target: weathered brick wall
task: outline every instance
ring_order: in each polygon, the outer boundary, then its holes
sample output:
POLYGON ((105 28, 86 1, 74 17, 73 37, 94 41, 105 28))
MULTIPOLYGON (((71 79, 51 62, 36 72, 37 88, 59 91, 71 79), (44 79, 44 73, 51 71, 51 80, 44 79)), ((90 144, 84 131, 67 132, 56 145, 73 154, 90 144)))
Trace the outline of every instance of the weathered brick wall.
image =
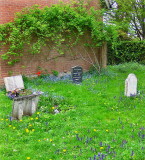
POLYGON ((100 63, 101 63, 101 49, 97 49, 93 50, 91 48, 85 47, 85 48, 80 44, 84 44, 90 38, 87 33, 85 36, 85 37, 86 38, 82 37, 82 41, 79 44, 72 48, 68 48, 65 43, 64 45, 63 43, 63 50, 65 54, 61 55, 55 50, 53 48, 53 44, 49 46, 52 46, 52 48, 48 47, 47 46, 42 48, 41 53, 33 55, 34 54, 29 53, 29 49, 30 50, 28 46, 25 46, 24 56, 22 56, 20 62, 17 63, 13 66, 7 65, 7 62, 3 60, 1 60, 1 75, 2 77, 6 77, 12 75, 19 75, 17 74, 27 75, 36 74, 39 70, 41 67, 43 72, 47 71, 48 73, 52 73, 52 70, 55 70, 60 72, 64 72, 71 71, 71 67, 78 65, 82 66, 84 70, 88 70, 90 66, 90 63, 87 62, 91 62, 95 60, 94 53, 97 53, 98 58, 100 63))
MULTIPOLYGON (((58 70, 56 71, 63 72, 70 71, 71 67, 74 66, 79 65, 83 67, 83 68, 87 70, 90 66, 90 64, 85 61, 79 56, 73 57, 68 54, 63 55, 61 56, 54 51, 49 49, 50 48, 43 48, 42 53, 40 54, 34 55, 30 55, 30 53, 26 51, 24 58, 23 56, 20 62, 13 66, 9 66, 6 62, 1 59, 0 60, 0 85, 4 84, 3 83, 3 77, 10 76, 12 73, 12 75, 23 74, 29 75, 34 74, 38 71, 38 67, 40 67, 44 70, 46 69, 50 74, 52 70, 58 70), (55 57, 59 56, 58 57, 58 58, 55 57)), ((0 24, 6 23, 12 21, 13 21, 15 13, 20 11, 25 7, 31 6, 35 4, 41 5, 42 7, 45 6, 50 6, 59 2, 59 0, 0 0, 0 24)), ((90 3, 91 7, 93 5, 99 8, 99 1, 96 0, 91 2, 90 3)), ((79 46, 74 49, 78 51, 75 53, 80 53, 82 54, 86 51, 82 50, 79 46)), ((66 3, 69 3, 69 0, 62 0, 66 3)), ((0 55, 3 54, 4 50, 3 53, 0 49, 0 55)), ((93 54, 91 50, 89 50, 90 54, 93 54)), ((99 50, 97 50, 99 56, 99 50)))

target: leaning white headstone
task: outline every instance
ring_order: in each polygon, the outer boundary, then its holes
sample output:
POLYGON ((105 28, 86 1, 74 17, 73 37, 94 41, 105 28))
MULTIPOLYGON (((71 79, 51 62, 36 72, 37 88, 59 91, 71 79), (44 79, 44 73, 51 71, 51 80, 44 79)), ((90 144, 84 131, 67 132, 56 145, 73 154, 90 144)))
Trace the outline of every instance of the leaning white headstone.
POLYGON ((21 75, 19 75, 17 76, 5 77, 4 80, 5 85, 6 89, 7 92, 12 91, 14 91, 16 89, 24 89, 24 85, 23 80, 21 75))
POLYGON ((135 75, 136 74, 131 74, 133 73, 129 74, 126 80, 125 81, 125 96, 129 97, 134 96, 138 95, 137 94, 137 79, 135 75))

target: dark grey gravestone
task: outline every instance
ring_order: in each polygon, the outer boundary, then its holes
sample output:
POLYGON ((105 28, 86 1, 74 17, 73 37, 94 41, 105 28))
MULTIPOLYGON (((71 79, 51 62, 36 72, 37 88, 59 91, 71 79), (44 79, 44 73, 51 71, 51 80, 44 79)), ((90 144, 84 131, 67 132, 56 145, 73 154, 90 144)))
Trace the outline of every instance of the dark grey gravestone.
POLYGON ((72 73, 71 71, 72 77, 72 79, 74 83, 78 84, 82 82, 82 79, 83 71, 82 67, 78 66, 74 66, 76 67, 72 67, 72 73))

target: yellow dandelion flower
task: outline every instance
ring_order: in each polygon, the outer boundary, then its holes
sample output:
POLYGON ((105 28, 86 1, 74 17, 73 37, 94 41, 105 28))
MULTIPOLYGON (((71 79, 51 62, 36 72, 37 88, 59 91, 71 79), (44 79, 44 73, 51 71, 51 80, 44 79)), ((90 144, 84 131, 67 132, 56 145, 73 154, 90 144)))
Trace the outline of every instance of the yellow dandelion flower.
POLYGON ((38 140, 39 143, 41 140, 38 140))
POLYGON ((68 150, 64 149, 63 148, 63 152, 66 152, 68 150))
POLYGON ((25 130, 28 134, 29 130, 29 129, 25 129, 25 130))
POLYGON ((32 159, 29 157, 25 158, 28 159, 32 159))
POLYGON ((22 121, 24 120, 20 120, 20 122, 22 121))
POLYGON ((33 126, 31 125, 33 124, 29 124, 29 127, 33 126))
POLYGON ((37 114, 40 114, 40 112, 37 112, 37 114))
POLYGON ((96 132, 98 130, 95 129, 92 131, 96 132))
POLYGON ((13 127, 13 129, 16 129, 16 127, 13 127))
POLYGON ((34 118, 37 119, 38 119, 38 117, 34 118))
POLYGON ((52 142, 54 140, 51 139, 48 141, 52 142))
POLYGON ((109 132, 108 128, 107 130, 106 128, 106 132, 109 132))
POLYGON ((33 133, 35 130, 36 129, 32 129, 33 133))
POLYGON ((55 109, 55 107, 52 107, 52 109, 55 109))
POLYGON ((33 120, 33 118, 30 118, 30 120, 33 120))
POLYGON ((8 119, 5 120, 8 121, 8 119))
POLYGON ((5 119, 0 119, 3 121, 5 119))
POLYGON ((75 131, 75 133, 78 133, 78 131, 75 131))
POLYGON ((100 147, 101 150, 105 148, 104 147, 100 147))
POLYGON ((12 125, 9 125, 9 127, 12 127, 12 125))

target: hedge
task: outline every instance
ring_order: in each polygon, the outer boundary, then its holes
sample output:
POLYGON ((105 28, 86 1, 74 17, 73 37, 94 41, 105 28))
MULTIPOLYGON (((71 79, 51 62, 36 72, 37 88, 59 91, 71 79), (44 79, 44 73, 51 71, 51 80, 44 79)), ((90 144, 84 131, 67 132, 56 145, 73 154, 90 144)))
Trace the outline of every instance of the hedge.
POLYGON ((113 44, 108 44, 108 64, 118 64, 126 62, 139 62, 145 64, 145 41, 121 41, 114 46, 111 45, 113 44))

